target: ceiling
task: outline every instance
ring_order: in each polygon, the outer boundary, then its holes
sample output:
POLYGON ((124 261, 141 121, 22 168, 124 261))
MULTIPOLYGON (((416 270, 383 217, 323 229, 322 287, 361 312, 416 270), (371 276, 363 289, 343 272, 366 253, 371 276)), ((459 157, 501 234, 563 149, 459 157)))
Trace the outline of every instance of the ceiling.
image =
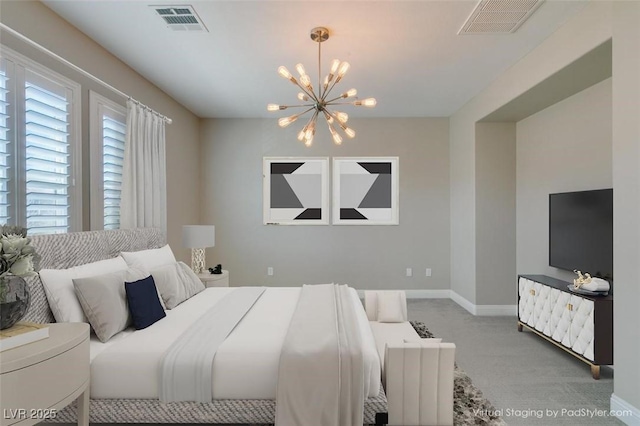
POLYGON ((330 29, 330 39, 322 45, 324 75, 333 58, 350 61, 351 69, 339 85, 342 92, 355 86, 361 98, 372 96, 379 102, 375 109, 344 110, 353 116, 380 117, 438 117, 451 115, 584 7, 587 2, 547 0, 514 34, 492 35, 456 35, 475 7, 478 1, 455 0, 443 1, 174 1, 161 0, 97 1, 47 0, 46 5, 200 117, 272 117, 266 110, 267 103, 296 103, 297 88, 277 75, 277 66, 284 65, 294 74, 296 63, 303 62, 313 82, 317 81, 317 45, 309 37, 310 30, 318 25, 330 29), (191 4, 210 32, 180 32, 169 30, 150 5, 180 5, 191 4))

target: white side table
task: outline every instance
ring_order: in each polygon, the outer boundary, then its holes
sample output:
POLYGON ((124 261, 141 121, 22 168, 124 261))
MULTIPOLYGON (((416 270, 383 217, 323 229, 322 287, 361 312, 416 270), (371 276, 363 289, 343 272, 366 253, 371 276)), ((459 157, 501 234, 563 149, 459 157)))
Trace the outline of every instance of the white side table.
POLYGON ((78 426, 89 426, 89 378, 90 374, 89 337, 89 325, 85 323, 49 323, 49 338, 0 352, 0 393, 2 397, 0 401, 0 425, 31 425, 54 418, 57 412, 77 399, 78 403, 78 426))
POLYGON ((229 287, 229 270, 222 270, 222 274, 211 274, 207 272, 202 273, 197 275, 206 287, 229 287))

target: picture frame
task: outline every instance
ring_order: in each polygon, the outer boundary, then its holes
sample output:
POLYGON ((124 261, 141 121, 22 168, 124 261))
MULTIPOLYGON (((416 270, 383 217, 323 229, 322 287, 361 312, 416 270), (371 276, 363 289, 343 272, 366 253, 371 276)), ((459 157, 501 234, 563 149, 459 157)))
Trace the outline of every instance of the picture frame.
POLYGON ((334 157, 332 167, 333 171, 332 212, 332 223, 336 225, 399 225, 399 157, 334 157))
POLYGON ((330 212, 329 207, 329 157, 263 157, 263 225, 328 225, 330 212))

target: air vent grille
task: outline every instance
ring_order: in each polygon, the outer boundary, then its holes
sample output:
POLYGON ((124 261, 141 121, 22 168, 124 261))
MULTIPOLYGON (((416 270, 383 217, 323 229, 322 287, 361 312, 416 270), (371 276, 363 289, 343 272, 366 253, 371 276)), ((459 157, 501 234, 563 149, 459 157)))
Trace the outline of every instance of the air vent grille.
POLYGON ((191 5, 181 5, 179 6, 151 6, 160 17, 161 17, 168 28, 174 31, 208 31, 208 30, 191 5))
POLYGON ((459 34, 503 34, 515 32, 533 13, 545 0, 481 0, 458 33, 459 34))

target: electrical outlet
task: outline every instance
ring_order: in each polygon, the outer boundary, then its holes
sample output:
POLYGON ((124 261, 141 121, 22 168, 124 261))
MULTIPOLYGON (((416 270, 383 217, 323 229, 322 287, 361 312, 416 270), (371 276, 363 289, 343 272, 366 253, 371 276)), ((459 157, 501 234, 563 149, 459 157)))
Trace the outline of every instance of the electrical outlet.
POLYGON ((432 272, 431 268, 426 268, 426 277, 430 277, 432 276, 432 272))
POLYGON ((273 267, 268 267, 267 270, 267 274, 268 276, 272 276, 274 275, 274 271, 273 267))
POLYGON ((406 275, 407 277, 411 277, 412 275, 412 268, 406 268, 406 275))

